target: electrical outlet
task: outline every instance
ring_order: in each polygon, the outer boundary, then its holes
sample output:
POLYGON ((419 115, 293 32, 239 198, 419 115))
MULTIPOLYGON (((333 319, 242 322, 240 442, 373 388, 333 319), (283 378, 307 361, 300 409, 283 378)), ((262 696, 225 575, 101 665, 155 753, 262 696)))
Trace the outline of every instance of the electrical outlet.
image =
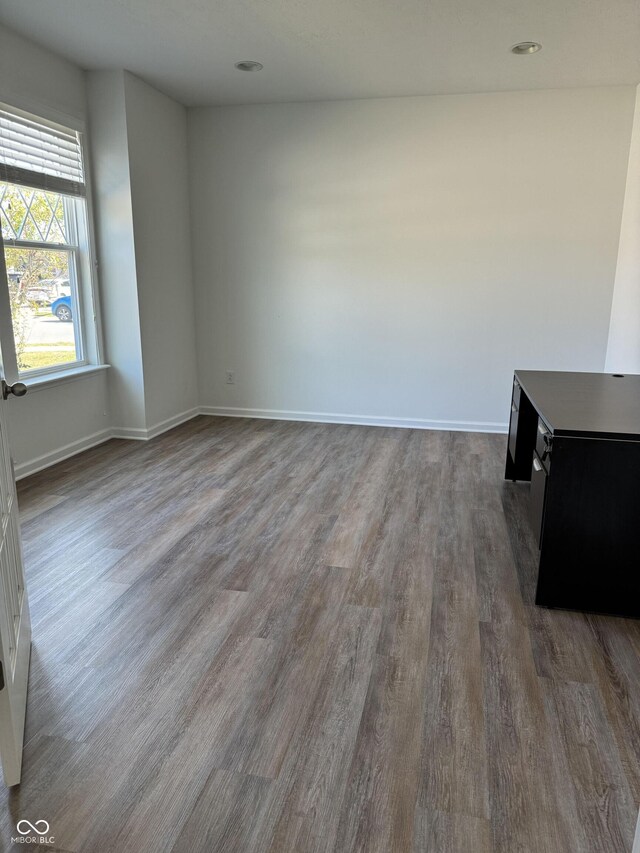
POLYGON ((235 371, 227 371, 225 375, 225 383, 230 385, 235 384, 235 371))

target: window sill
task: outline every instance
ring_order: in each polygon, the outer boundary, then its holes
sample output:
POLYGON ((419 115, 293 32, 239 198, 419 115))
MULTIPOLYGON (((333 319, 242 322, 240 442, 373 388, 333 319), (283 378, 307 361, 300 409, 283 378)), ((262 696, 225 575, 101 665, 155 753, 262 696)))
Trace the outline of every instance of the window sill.
POLYGON ((96 365, 91 364, 32 377, 28 377, 20 379, 27 387, 29 391, 35 391, 72 381, 96 374, 109 368, 109 364, 96 365))

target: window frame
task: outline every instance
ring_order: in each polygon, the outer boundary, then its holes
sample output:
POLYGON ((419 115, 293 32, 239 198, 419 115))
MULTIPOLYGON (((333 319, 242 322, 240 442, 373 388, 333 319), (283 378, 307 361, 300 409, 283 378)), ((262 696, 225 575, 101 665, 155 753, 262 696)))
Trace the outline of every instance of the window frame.
MULTIPOLYGON (((75 275, 70 275, 70 283, 75 289, 75 302, 78 314, 75 325, 76 358, 73 362, 19 371, 17 361, 13 328, 11 318, 0 319, 0 336, 5 376, 9 382, 21 381, 35 389, 47 383, 82 376, 105 367, 98 294, 97 261, 92 196, 91 169, 85 122, 81 119, 38 105, 0 97, 0 108, 19 117, 24 116, 45 126, 77 133, 84 171, 84 196, 70 196, 62 194, 69 243, 63 244, 24 240, 4 240, 0 233, 0 245, 4 270, 4 248, 30 248, 69 252, 69 266, 74 265, 75 275), (78 209, 82 204, 81 216, 78 209)), ((9 290, 8 276, 3 275, 0 287, 9 290)))

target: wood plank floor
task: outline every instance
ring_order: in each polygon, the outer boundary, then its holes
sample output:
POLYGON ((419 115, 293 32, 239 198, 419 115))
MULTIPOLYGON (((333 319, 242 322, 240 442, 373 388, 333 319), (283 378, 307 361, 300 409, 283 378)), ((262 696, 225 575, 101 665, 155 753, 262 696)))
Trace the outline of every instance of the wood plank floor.
POLYGON ((24 546, 34 631, 23 784, 0 794, 0 845, 8 850, 17 819, 48 820, 56 849, 73 853, 266 853, 322 851, 381 853, 620 853, 630 852, 640 795, 640 622, 541 609, 533 605, 536 553, 526 522, 527 485, 502 482, 505 436, 207 418, 198 418, 148 443, 113 441, 20 482, 24 546))

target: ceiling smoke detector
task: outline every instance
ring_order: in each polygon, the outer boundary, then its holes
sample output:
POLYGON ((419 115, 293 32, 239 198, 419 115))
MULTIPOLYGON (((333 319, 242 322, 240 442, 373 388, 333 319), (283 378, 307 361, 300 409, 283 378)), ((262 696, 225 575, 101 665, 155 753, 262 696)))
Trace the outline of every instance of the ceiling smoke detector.
POLYGON ((246 60, 235 63, 235 68, 242 71, 251 72, 255 72, 259 71, 263 69, 263 65, 256 61, 246 60))
POLYGON ((512 47, 511 50, 514 54, 519 55, 524 55, 536 53, 542 49, 541 44, 534 42, 530 41, 526 41, 517 44, 512 47))

